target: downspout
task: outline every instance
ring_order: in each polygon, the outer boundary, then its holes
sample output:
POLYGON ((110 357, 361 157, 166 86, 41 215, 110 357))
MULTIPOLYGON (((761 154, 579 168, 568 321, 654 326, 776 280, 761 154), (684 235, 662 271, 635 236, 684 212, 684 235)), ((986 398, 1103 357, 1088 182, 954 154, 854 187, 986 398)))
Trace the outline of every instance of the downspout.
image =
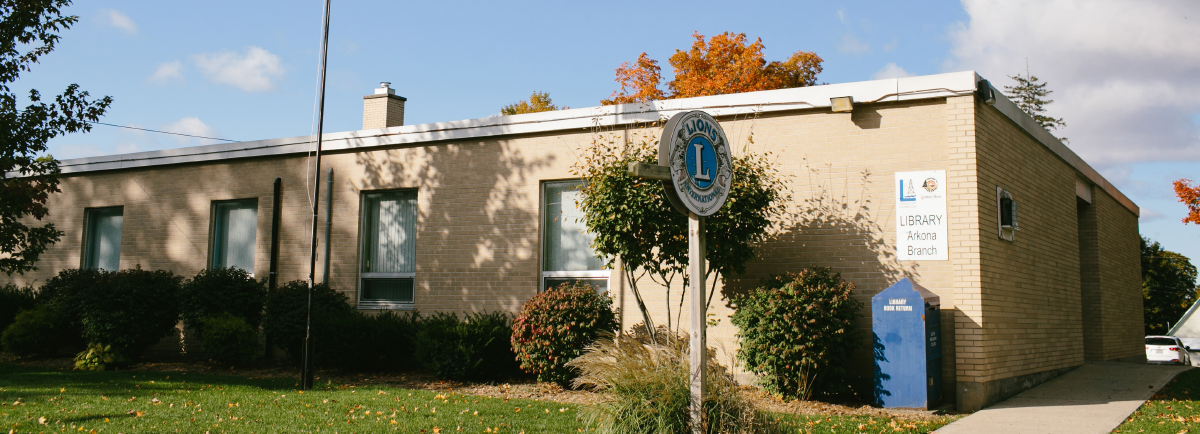
POLYGON ((327 182, 326 190, 327 194, 326 201, 326 217, 324 239, 325 237, 324 250, 324 265, 322 282, 328 285, 331 263, 330 251, 331 251, 330 243, 332 220, 332 202, 333 170, 331 167, 326 178, 327 182))
MULTIPOLYGON (((268 283, 269 294, 275 292, 278 284, 278 267, 279 245, 280 233, 281 211, 282 182, 281 178, 277 178, 274 182, 272 214, 270 262, 269 266, 268 283)), ((273 357, 274 341, 268 337, 265 342, 264 358, 269 359, 273 357)))

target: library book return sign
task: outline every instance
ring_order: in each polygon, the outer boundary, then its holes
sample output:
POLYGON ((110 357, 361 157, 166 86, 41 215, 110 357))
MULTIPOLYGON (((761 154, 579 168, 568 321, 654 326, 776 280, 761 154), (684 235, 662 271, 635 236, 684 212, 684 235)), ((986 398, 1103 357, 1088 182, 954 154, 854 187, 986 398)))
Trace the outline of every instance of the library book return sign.
POLYGON ((658 166, 635 162, 628 167, 631 176, 662 181, 666 195, 675 209, 688 216, 689 259, 688 272, 690 343, 690 387, 689 416, 694 433, 706 432, 702 404, 703 400, 706 345, 706 315, 705 284, 706 274, 705 217, 715 214, 726 202, 732 181, 733 172, 727 137, 718 122, 707 113, 700 111, 688 111, 674 115, 665 124, 659 144, 658 166))

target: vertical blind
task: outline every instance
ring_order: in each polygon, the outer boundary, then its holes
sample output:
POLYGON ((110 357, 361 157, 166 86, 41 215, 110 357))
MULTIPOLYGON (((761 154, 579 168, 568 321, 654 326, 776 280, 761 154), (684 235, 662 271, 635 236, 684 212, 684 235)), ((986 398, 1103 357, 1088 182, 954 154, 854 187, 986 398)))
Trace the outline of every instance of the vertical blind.
POLYGON ((375 193, 366 196, 367 208, 367 226, 366 261, 364 265, 364 272, 390 273, 415 273, 415 232, 417 204, 415 191, 375 193))
POLYGON ((224 202, 216 204, 216 228, 215 241, 217 245, 214 261, 214 267, 237 267, 252 273, 254 272, 255 243, 257 220, 257 201, 238 201, 236 202, 224 202))
POLYGON ((577 202, 583 198, 579 188, 583 185, 582 181, 566 181, 545 184, 544 197, 545 202, 544 271, 569 271, 602 270, 605 262, 590 249, 594 236, 587 231, 583 213, 579 208, 577 202))
POLYGON ((86 268, 114 271, 119 269, 119 258, 123 217, 123 208, 117 207, 113 208, 96 209, 88 211, 88 234, 86 258, 86 268))

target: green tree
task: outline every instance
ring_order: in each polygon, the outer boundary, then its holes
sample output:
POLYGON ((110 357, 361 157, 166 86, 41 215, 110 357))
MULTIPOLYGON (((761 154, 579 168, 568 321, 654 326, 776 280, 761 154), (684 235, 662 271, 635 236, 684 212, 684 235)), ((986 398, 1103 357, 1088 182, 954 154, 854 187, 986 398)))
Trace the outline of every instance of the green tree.
POLYGON ((41 226, 28 226, 28 217, 40 220, 48 214, 46 203, 50 194, 59 192, 59 162, 46 153, 48 140, 63 134, 90 130, 90 121, 97 121, 112 102, 111 96, 89 102, 88 93, 72 83, 51 102, 44 102, 38 90, 30 90, 28 96, 30 104, 22 109, 18 107, 18 95, 10 88, 22 72, 28 72, 41 56, 49 54, 60 39, 59 33, 77 22, 78 16, 63 15, 61 9, 70 4, 70 0, 0 0, 0 270, 9 275, 37 269, 35 264, 48 245, 58 242, 62 234, 51 222, 41 226))
MULTIPOLYGON (((1055 118, 1047 115, 1045 107, 1055 101, 1046 99, 1053 91, 1047 88, 1048 82, 1040 82, 1038 77, 1030 75, 1027 70, 1025 75, 1008 76, 1016 82, 1016 86, 1005 86, 1005 90, 1008 96, 1014 100, 1018 107, 1030 116, 1044 128, 1048 131, 1057 129, 1067 126, 1062 118, 1055 118)), ((1059 140, 1065 143, 1069 140, 1060 136, 1059 140)))
POLYGON ((563 109, 568 109, 569 107, 565 107, 560 108, 554 105, 548 93, 542 92, 534 91, 528 101, 522 100, 514 104, 504 106, 501 111, 501 115, 512 115, 552 111, 563 109))
MULTIPOLYGON (((610 268, 620 259, 628 283, 651 335, 654 327, 637 282, 642 276, 666 287, 668 329, 672 327, 670 306, 672 282, 682 278, 687 288, 685 272, 688 264, 687 217, 674 210, 667 199, 661 182, 634 178, 628 175, 627 168, 631 162, 657 163, 657 141, 644 136, 639 140, 632 137, 629 141, 612 137, 598 136, 572 169, 587 181, 579 205, 584 214, 589 231, 594 234, 593 250, 609 259, 610 268)), ((713 282, 706 299, 711 303, 718 281, 728 276, 744 272, 745 264, 755 257, 755 245, 764 239, 770 226, 784 214, 787 195, 786 186, 765 155, 752 153, 744 149, 741 154, 733 157, 734 178, 726 204, 720 211, 706 220, 708 277, 713 282)), ((680 306, 687 294, 680 294, 680 306)))
POLYGON ((1141 243, 1142 288, 1144 299, 1144 326, 1146 335, 1161 335, 1169 331, 1169 326, 1177 322, 1196 300, 1197 286, 1197 268, 1191 264, 1187 257, 1164 249, 1160 244, 1143 237, 1141 243))

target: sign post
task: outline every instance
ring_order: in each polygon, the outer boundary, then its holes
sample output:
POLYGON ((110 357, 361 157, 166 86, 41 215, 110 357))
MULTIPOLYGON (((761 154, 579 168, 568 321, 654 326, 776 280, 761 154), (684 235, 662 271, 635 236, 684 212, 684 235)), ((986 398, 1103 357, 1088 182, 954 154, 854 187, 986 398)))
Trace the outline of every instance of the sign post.
POLYGON ((727 198, 733 174, 727 138, 720 126, 710 115, 701 111, 689 111, 676 114, 665 125, 660 139, 658 167, 637 162, 630 165, 629 172, 631 176, 661 180, 667 196, 674 208, 689 217, 688 234, 689 242, 688 291, 690 295, 690 340, 690 386, 689 417, 693 433, 701 434, 707 430, 703 410, 706 364, 706 271, 705 217, 715 214, 723 205, 727 198))

